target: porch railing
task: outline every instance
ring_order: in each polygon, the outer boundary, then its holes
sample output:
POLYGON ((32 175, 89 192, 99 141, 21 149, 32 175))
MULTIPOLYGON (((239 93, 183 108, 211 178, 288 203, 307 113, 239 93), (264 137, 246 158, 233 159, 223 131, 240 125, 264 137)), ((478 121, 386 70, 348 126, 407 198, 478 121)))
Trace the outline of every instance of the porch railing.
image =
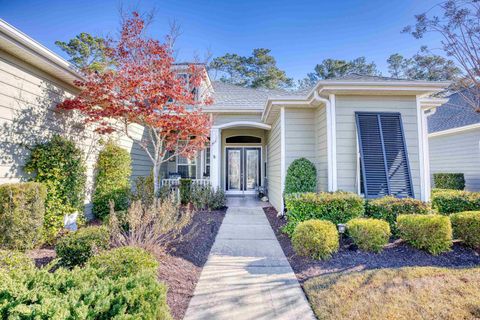
MULTIPOLYGON (((162 179, 161 181, 161 185, 164 186, 174 187, 178 187, 180 183, 180 178, 175 178, 173 179, 162 179)), ((191 179, 192 181, 192 185, 206 186, 210 185, 210 179, 191 179)))

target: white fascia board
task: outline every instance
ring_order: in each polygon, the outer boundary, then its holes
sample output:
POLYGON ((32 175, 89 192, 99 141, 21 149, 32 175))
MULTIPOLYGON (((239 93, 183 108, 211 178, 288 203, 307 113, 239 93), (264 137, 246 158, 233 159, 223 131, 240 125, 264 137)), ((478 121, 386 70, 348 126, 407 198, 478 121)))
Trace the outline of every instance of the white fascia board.
POLYGON ((480 129, 480 123, 477 123, 473 124, 460 127, 449 129, 432 133, 431 132, 428 136, 429 138, 446 135, 460 133, 466 131, 477 129, 480 129))

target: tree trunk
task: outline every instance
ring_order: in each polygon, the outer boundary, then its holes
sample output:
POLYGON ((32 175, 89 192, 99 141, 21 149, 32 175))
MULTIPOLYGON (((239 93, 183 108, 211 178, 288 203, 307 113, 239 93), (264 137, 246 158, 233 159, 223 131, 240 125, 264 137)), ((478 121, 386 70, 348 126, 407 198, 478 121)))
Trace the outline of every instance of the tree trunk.
POLYGON ((153 167, 154 193, 155 196, 158 196, 160 188, 159 183, 159 175, 160 165, 157 163, 155 163, 153 167))

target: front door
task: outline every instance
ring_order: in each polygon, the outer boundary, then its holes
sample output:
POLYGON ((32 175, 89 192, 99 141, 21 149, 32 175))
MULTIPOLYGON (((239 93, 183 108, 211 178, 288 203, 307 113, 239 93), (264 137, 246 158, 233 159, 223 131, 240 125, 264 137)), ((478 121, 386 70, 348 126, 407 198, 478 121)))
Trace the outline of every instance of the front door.
POLYGON ((255 147, 228 147, 226 150, 226 191, 230 193, 254 193, 256 187, 260 186, 261 182, 261 148, 255 147))

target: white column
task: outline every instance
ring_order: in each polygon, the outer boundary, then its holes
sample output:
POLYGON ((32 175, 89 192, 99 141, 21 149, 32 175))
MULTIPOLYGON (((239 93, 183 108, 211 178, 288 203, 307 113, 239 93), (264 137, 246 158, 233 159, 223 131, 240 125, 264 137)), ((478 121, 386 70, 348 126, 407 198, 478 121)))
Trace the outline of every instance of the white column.
POLYGON ((429 166, 428 133, 426 129, 426 117, 423 110, 419 97, 417 97, 417 116, 418 138, 419 162, 420 184, 420 199, 423 201, 429 201, 430 197, 430 173, 429 166))
POLYGON ((286 146, 285 141, 286 139, 285 134, 286 130, 285 125, 286 127, 285 116, 285 107, 282 106, 280 110, 280 166, 280 182, 281 188, 280 186, 282 197, 281 206, 281 210, 280 212, 283 216, 284 208, 284 201, 283 196, 285 184, 286 170, 286 146))
POLYGON ((220 184, 221 156, 221 129, 216 128, 212 128, 210 135, 210 176, 210 181, 213 188, 219 188, 220 184))
POLYGON ((328 164, 328 191, 336 191, 338 187, 337 186, 337 168, 336 145, 336 103, 334 94, 330 94, 329 99, 329 103, 326 104, 327 130, 327 142, 328 164))

